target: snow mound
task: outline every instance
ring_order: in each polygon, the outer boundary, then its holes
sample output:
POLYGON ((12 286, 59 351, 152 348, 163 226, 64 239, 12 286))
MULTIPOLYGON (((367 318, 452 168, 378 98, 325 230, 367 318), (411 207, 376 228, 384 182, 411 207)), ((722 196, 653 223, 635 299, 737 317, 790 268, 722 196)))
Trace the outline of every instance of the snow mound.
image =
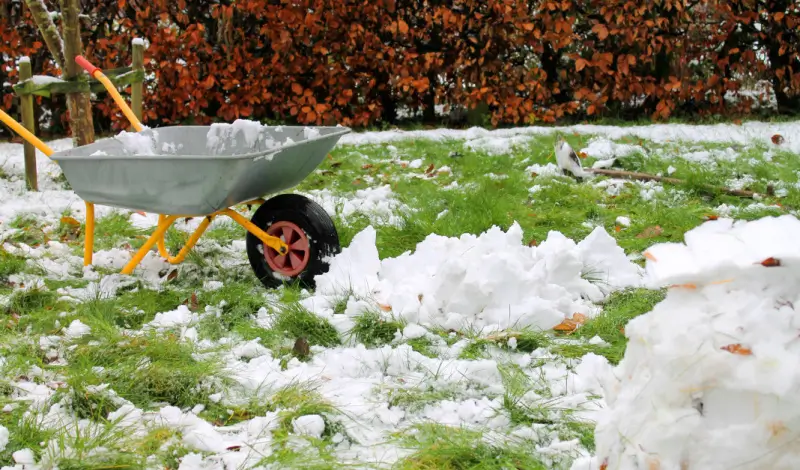
MULTIPOLYGON (((624 358, 605 379, 604 388, 608 409, 599 416, 596 432, 597 457, 592 468, 637 469, 645 468, 676 469, 795 469, 800 458, 800 447, 793 444, 800 432, 800 313, 794 306, 800 307, 800 245, 800 221, 790 215, 747 222, 720 220, 707 223, 685 234, 685 244, 659 244, 648 250, 647 279, 651 285, 674 285, 664 300, 649 313, 632 320, 625 328, 629 341, 624 358)), ((585 460, 572 468, 588 468, 585 460)))
POLYGON ((346 314, 356 315, 376 302, 408 322, 428 327, 441 326, 447 329, 478 328, 490 330, 527 327, 552 328, 577 312, 592 316, 596 310, 592 302, 600 301, 613 290, 641 284, 641 269, 629 261, 624 252, 603 228, 597 228, 584 240, 577 244, 558 232, 550 232, 546 241, 536 248, 523 243, 523 231, 516 222, 506 233, 496 226, 479 236, 468 234, 453 238, 432 234, 418 244, 415 251, 380 261, 376 245, 376 232, 371 226, 355 236, 351 244, 332 260, 329 271, 316 278, 316 295, 304 300, 304 305, 319 314, 332 316, 332 306, 343 294, 352 296, 346 314))

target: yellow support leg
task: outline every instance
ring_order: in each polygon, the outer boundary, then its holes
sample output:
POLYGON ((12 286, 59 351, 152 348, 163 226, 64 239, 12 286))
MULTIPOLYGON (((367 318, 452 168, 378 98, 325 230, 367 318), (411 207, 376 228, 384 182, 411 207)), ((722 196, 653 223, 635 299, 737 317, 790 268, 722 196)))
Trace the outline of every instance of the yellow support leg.
POLYGON ((275 250, 281 254, 286 254, 288 251, 288 246, 280 238, 272 236, 268 234, 257 226, 238 213, 230 209, 226 209, 219 212, 228 216, 241 226, 261 240, 266 245, 275 250))
POLYGON ((85 227, 84 256, 84 266, 90 266, 93 262, 93 248, 95 229, 95 215, 94 204, 87 201, 85 203, 86 210, 85 227))
POLYGON ((142 247, 137 252, 129 262, 122 270, 121 273, 126 275, 130 275, 154 245, 156 245, 159 239, 161 239, 169 228, 179 216, 169 216, 164 218, 163 222, 160 220, 157 228, 151 235, 142 247))
MULTIPOLYGON (((165 245, 165 241, 163 235, 157 242, 158 248, 160 255, 166 259, 171 264, 178 264, 184 261, 190 250, 194 247, 208 227, 209 227, 216 214, 211 214, 213 215, 206 216, 191 236, 185 245, 174 258, 170 255, 165 245)), ((167 216, 159 215, 159 224, 167 216)))

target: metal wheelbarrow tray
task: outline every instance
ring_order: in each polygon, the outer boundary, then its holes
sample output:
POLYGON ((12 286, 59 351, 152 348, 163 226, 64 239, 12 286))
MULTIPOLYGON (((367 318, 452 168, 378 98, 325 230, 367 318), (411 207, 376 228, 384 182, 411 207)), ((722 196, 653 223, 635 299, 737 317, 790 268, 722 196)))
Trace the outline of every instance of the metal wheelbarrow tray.
POLYGON ((256 122, 238 121, 233 124, 216 124, 209 126, 176 126, 145 130, 140 133, 126 133, 88 145, 54 153, 51 157, 58 162, 73 190, 84 200, 97 204, 144 212, 185 216, 201 216, 294 187, 317 168, 343 135, 351 131, 343 127, 261 126, 256 122))

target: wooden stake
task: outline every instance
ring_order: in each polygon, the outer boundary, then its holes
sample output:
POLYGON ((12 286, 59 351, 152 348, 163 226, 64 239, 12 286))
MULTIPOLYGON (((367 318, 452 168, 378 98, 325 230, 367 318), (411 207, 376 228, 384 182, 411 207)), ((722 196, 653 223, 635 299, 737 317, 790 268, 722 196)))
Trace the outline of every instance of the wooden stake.
MULTIPOLYGON (((26 179, 26 186, 28 190, 38 191, 38 180, 36 158, 35 148, 30 142, 24 141, 24 163, 26 179)), ((21 95, 20 98, 22 121, 23 126, 30 132, 35 135, 36 132, 35 127, 34 104, 33 95, 21 95)), ((21 60, 19 64, 20 81, 23 82, 32 78, 32 67, 29 60, 21 60)))
MULTIPOLYGON (((137 80, 131 84, 131 107, 134 114, 140 122, 142 122, 143 102, 143 80, 137 80)), ((144 72, 144 46, 140 41, 134 40, 132 47, 132 68, 133 72, 140 71, 144 72)))

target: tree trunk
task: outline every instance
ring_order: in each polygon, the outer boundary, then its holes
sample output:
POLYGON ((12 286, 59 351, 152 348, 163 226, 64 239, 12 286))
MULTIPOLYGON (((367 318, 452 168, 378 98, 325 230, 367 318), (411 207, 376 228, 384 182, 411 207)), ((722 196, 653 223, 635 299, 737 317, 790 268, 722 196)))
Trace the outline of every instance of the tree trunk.
POLYGON ((57 28, 52 19, 42 0, 24 0, 30 10, 33 18, 39 29, 49 50, 58 66, 63 70, 65 62, 64 57, 64 50, 61 37, 59 35, 57 28))
MULTIPOLYGON (((60 0, 63 21, 64 54, 65 58, 64 67, 64 78, 68 80, 77 78, 82 69, 75 63, 75 57, 83 53, 80 31, 79 15, 80 11, 80 0, 60 0)), ((74 145, 79 146, 86 145, 94 142, 94 127, 91 109, 90 93, 69 93, 67 97, 67 105, 70 115, 70 124, 74 145)))

